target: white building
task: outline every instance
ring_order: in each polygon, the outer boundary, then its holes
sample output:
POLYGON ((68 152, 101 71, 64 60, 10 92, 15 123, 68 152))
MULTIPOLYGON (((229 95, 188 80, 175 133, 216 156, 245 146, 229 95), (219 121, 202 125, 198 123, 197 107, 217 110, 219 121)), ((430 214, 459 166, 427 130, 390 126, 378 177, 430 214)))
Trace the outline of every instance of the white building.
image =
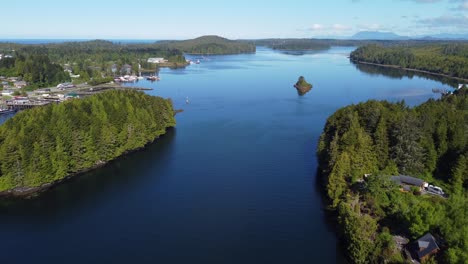
POLYGON ((168 61, 163 58, 148 58, 147 62, 150 63, 151 63, 157 64, 166 62, 168 61))
POLYGON ((3 90, 1 93, 2 96, 12 96, 13 92, 14 91, 8 90, 3 90))

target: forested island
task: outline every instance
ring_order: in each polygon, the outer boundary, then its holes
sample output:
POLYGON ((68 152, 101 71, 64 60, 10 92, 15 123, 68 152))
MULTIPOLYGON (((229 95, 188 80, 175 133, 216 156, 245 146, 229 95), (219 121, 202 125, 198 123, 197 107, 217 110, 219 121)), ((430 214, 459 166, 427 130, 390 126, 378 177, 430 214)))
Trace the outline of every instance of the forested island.
POLYGON ((466 263, 468 259, 468 137, 468 89, 462 88, 452 95, 448 95, 439 100, 430 100, 423 104, 414 108, 409 108, 404 102, 394 103, 383 101, 370 101, 342 108, 329 117, 320 139, 318 150, 320 173, 323 177, 330 208, 338 217, 339 234, 342 238, 349 258, 354 263, 401 263, 406 262, 402 253, 408 247, 396 244, 398 235, 403 240, 414 241, 429 232, 436 238, 440 251, 436 250, 424 260, 433 263, 466 263), (413 186, 409 189, 403 189, 392 179, 401 174, 413 176, 423 181, 441 186, 445 190, 446 196, 428 194, 424 189, 413 186))
POLYGON ((451 43, 433 44, 429 43, 421 44, 388 46, 386 47, 379 45, 367 45, 360 47, 350 54, 351 60, 358 63, 368 63, 419 71, 463 79, 468 80, 468 44, 466 43, 451 43))
POLYGON ((198 38, 189 40, 177 41, 161 41, 157 43, 158 46, 166 48, 170 48, 177 49, 189 54, 200 55, 221 55, 232 54, 251 53, 255 53, 256 49, 255 45, 249 42, 246 42, 231 40, 217 36, 203 36, 198 38))
POLYGON ((78 173, 104 164, 126 153, 143 147, 165 133, 167 128, 175 126, 174 112, 171 101, 158 97, 149 96, 141 92, 126 90, 113 90, 87 97, 83 99, 70 100, 60 104, 52 104, 42 107, 38 107, 20 112, 0 126, 0 194, 7 195, 27 195, 39 191, 78 173))
POLYGON ((255 40, 254 43, 260 46, 265 46, 275 50, 294 51, 310 51, 327 50, 332 46, 327 41, 316 39, 264 39, 262 40, 255 40))
POLYGON ((303 76, 300 76, 298 80, 294 86, 297 90, 298 94, 302 96, 303 95, 304 95, 312 89, 312 84, 308 83, 303 76))

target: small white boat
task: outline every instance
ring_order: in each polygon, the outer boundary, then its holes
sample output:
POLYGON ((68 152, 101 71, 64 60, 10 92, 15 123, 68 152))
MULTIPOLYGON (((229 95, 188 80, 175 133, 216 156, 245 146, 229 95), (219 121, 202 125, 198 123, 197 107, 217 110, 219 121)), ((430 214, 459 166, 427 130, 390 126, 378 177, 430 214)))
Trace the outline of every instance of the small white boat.
POLYGON ((4 114, 8 114, 16 112, 15 111, 15 110, 4 108, 0 108, 0 115, 4 114))

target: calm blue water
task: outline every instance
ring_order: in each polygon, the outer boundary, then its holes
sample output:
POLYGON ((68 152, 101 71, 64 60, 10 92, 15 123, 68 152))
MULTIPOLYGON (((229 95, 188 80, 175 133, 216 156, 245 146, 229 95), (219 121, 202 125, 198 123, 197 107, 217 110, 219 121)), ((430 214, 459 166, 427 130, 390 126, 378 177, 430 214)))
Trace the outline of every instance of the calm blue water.
POLYGON ((177 127, 143 151, 134 153, 58 187, 34 200, 5 202, 0 208, 0 254, 4 263, 299 263, 343 263, 343 257, 335 234, 326 216, 316 177, 317 162, 315 154, 318 139, 327 117, 340 107, 370 99, 404 100, 413 106, 435 96, 430 89, 448 87, 440 83, 415 76, 410 79, 406 77, 390 78, 384 68, 371 73, 362 72, 346 58, 351 48, 335 48, 329 51, 296 56, 259 48, 256 55, 210 56, 200 64, 177 70, 163 69, 160 74, 162 81, 153 83, 142 81, 136 85, 154 88, 149 94, 172 98, 176 107, 186 110, 177 116, 177 127), (300 98, 292 86, 301 74, 315 86, 311 92, 300 98))

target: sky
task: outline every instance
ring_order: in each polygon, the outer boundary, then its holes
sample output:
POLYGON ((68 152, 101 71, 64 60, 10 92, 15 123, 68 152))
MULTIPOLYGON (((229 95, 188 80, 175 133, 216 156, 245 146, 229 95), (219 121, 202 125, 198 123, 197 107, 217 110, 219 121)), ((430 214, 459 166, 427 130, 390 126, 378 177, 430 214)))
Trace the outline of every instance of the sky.
POLYGON ((218 35, 233 39, 286 38, 341 37, 350 36, 360 31, 379 31, 392 32, 406 36, 416 36, 443 33, 468 34, 468 0, 288 0, 237 0, 231 1, 209 0, 168 0, 164 1, 154 0, 125 1, 119 0, 80 0, 76 1, 50 0, 13 0, 0 3, 0 38, 21 39, 49 38, 68 39, 186 39, 206 35, 218 35))

